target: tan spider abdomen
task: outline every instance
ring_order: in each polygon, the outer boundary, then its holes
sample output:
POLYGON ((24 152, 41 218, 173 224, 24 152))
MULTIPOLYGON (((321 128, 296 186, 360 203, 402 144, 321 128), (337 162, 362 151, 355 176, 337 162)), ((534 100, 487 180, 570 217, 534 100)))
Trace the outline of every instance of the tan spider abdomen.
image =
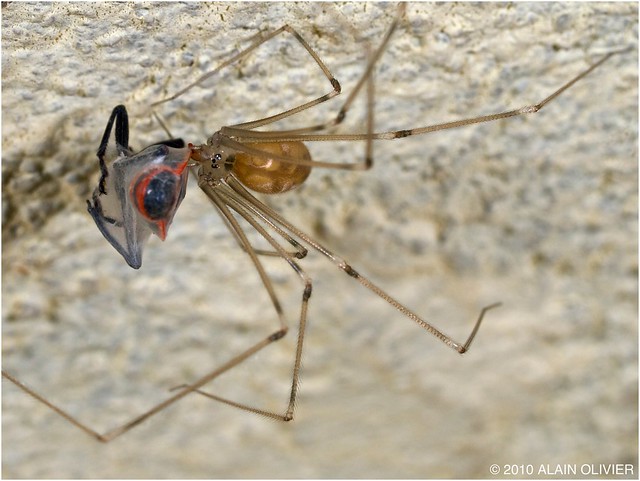
POLYGON ((281 193, 294 189, 303 183, 311 172, 311 166, 285 162, 269 157, 269 154, 309 162, 311 158, 309 151, 302 142, 271 142, 267 143, 251 143, 251 147, 266 153, 265 157, 239 152, 235 155, 235 161, 232 171, 245 186, 254 191, 269 194, 281 193))

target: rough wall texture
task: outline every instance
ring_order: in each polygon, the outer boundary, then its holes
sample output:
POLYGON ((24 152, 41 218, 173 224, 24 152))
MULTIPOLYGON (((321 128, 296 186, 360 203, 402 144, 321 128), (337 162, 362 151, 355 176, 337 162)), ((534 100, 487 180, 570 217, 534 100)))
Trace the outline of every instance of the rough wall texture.
MULTIPOLYGON (((535 116, 377 144, 374 170, 364 173, 317 170, 299 191, 266 201, 420 314, 456 338, 465 338, 480 307, 499 299, 505 306, 491 313, 470 353, 460 358, 316 254, 302 263, 315 282, 296 422, 281 425, 193 395, 109 445, 98 444, 11 385, 3 381, 3 475, 13 477, 488 477, 490 464, 540 465, 631 463, 637 478, 637 5, 621 3, 455 4, 411 4, 377 72, 376 114, 378 130, 405 128, 492 112, 536 102, 610 50, 631 46, 635 50, 614 58, 535 116)), ((2 9, 3 365, 9 371, 100 431, 129 419, 167 396, 167 389, 215 367, 270 332, 277 323, 254 271, 196 185, 192 185, 166 242, 150 241, 141 271, 132 271, 101 236, 84 209, 97 177, 95 151, 112 106, 124 102, 131 113, 131 146, 141 147, 165 136, 149 114, 149 104, 184 86, 262 33, 289 22, 311 43, 348 92, 362 70, 366 49, 361 39, 380 39, 396 12, 393 4, 356 4, 37 4, 11 3, 2 9)), ((267 116, 330 90, 330 86, 290 37, 261 46, 255 55, 159 110, 174 134, 199 143, 222 125, 267 116)), ((211 384, 212 391, 263 407, 284 411, 294 335, 211 384)), ((295 275, 279 261, 266 262, 294 326, 302 289, 295 275)), ((315 158, 340 161, 361 156, 362 146, 331 143, 311 146, 315 158)), ((298 126, 331 116, 340 106, 339 98, 305 115, 298 126)), ((344 131, 362 131, 362 107, 355 106, 344 131)))

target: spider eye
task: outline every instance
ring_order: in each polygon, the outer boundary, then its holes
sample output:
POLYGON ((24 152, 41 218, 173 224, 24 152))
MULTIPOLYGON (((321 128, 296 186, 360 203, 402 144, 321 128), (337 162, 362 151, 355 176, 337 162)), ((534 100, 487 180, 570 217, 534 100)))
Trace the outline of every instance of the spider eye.
POLYGON ((170 170, 164 169, 158 169, 146 173, 138 178, 135 182, 133 190, 133 195, 138 211, 146 218, 155 221, 166 218, 172 211, 175 207, 179 193, 180 178, 170 170))

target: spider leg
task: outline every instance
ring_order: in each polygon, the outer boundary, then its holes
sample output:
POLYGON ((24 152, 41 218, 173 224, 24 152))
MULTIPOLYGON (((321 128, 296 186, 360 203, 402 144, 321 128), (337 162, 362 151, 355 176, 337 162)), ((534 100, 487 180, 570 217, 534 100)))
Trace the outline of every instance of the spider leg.
POLYGON ((388 303, 428 332, 433 335, 446 345, 461 354, 468 350, 476 334, 487 311, 499 306, 501 303, 494 303, 483 308, 475 322, 471 333, 464 342, 455 340, 405 306, 356 270, 344 259, 336 255, 314 239, 290 223, 270 207, 260 202, 241 186, 238 181, 231 179, 229 183, 232 188, 239 192, 243 191, 243 198, 250 203, 257 210, 261 210, 267 216, 317 251, 329 259, 341 270, 388 303))
MULTIPOLYGON (((372 132, 349 134, 316 134, 298 133, 300 129, 277 131, 262 131, 248 130, 234 126, 222 127, 220 131, 223 136, 224 143, 234 149, 247 152, 253 155, 265 155, 250 147, 251 142, 278 142, 355 141, 392 140, 470 125, 484 123, 538 112, 572 86, 595 70, 612 57, 630 51, 626 48, 608 53, 595 63, 569 80, 538 103, 507 111, 467 118, 415 128, 382 132, 372 132)), ((344 163, 321 161, 307 161, 271 155, 272 158, 285 162, 316 167, 341 169, 346 170, 361 170, 366 167, 368 162, 349 162, 344 163)), ((372 122, 371 118, 368 122, 368 128, 372 122)))
POLYGON ((170 97, 151 104, 151 108, 155 107, 163 103, 174 100, 188 91, 214 75, 219 71, 231 64, 245 57, 258 47, 284 32, 288 32, 300 43, 313 59, 326 77, 331 85, 332 89, 331 91, 315 99, 276 115, 253 121, 237 124, 238 127, 250 129, 280 120, 312 107, 332 98, 339 94, 341 90, 340 84, 317 54, 303 37, 292 27, 288 25, 283 26, 261 38, 242 51, 223 62, 213 70, 207 73, 194 82, 170 97))
POLYGON ((234 357, 218 368, 201 377, 193 383, 186 386, 177 393, 136 417, 120 426, 101 434, 66 411, 49 401, 43 396, 21 382, 6 371, 2 370, 2 377, 11 382, 23 391, 55 412, 63 418, 97 440, 105 443, 109 442, 125 433, 152 416, 160 412, 192 392, 198 389, 223 373, 231 369, 268 345, 282 337, 286 331, 279 330, 254 345, 240 354, 234 357))
MULTIPOLYGON (((255 218, 257 210, 252 203, 247 201, 244 189, 237 190, 232 187, 220 184, 215 186, 209 185, 207 178, 200 178, 199 185, 227 221, 227 225, 233 230, 239 241, 244 245, 244 249, 249 255, 261 278, 263 284, 268 293, 280 319, 281 327, 277 333, 283 333, 278 337, 274 337, 271 342, 281 339, 288 330, 282 309, 270 280, 257 255, 237 220, 232 214, 231 210, 235 211, 273 247, 279 256, 289 264, 299 277, 304 286, 301 300, 298 332, 289 399, 285 413, 281 414, 247 405, 197 389, 192 389, 212 399, 252 413, 263 415, 277 420, 288 421, 293 419, 301 368, 301 362, 305 330, 307 321, 308 302, 312 291, 312 281, 294 259, 267 231, 255 218)), ((259 217, 270 226, 275 225, 262 210, 259 217)), ((193 384, 179 386, 172 389, 193 388, 193 384)), ((278 228, 276 232, 280 233, 282 229, 278 228)))

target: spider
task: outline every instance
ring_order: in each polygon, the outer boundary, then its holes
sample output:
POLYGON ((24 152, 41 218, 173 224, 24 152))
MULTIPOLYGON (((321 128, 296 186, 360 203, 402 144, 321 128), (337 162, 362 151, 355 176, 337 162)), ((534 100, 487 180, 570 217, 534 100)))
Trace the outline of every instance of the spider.
POLYGON ((290 34, 306 51, 323 73, 330 87, 329 91, 313 100, 268 117, 221 128, 202 144, 186 143, 181 139, 173 138, 161 119, 156 117, 170 138, 135 152, 129 147, 129 118, 124 105, 113 108, 97 151, 101 175, 91 200, 87 201, 88 210, 102 234, 133 269, 141 268, 144 245, 152 234, 165 239, 175 214, 185 195, 189 170, 193 171, 199 186, 211 201, 239 245, 248 255, 260 278, 279 320, 277 328, 269 335, 215 369, 206 373, 191 383, 174 387, 174 394, 140 415, 120 426, 101 434, 52 403, 4 370, 4 377, 100 442, 109 442, 189 394, 196 393, 243 410, 281 421, 292 421, 298 390, 308 308, 313 282, 299 263, 311 248, 328 259, 340 270, 364 286, 446 345, 462 355, 469 349, 488 310, 500 305, 495 303, 482 308, 467 338, 463 341, 455 340, 402 304, 356 270, 351 264, 293 225, 251 193, 274 194, 290 191, 303 184, 313 168, 326 168, 363 171, 373 167, 373 140, 390 140, 503 119, 537 112, 621 50, 609 53, 536 104, 508 111, 415 128, 377 133, 374 127, 374 69, 405 12, 401 4, 398 14, 376 49, 370 54, 364 73, 334 118, 327 123, 287 130, 257 130, 328 101, 342 92, 340 84, 315 51, 295 29, 286 25, 264 36, 176 94, 153 105, 173 100, 228 66, 244 58, 261 45, 280 35, 290 34), (271 280, 260 259, 261 255, 276 257, 286 262, 298 277, 302 286, 295 353, 289 397, 284 413, 269 411, 218 396, 202 389, 215 378, 238 365, 287 334, 289 326, 271 280), (364 158, 358 162, 333 162, 312 159, 304 142, 355 141, 364 142, 364 158), (366 132, 345 134, 327 133, 328 129, 342 124, 353 101, 365 89, 367 98, 366 132), (238 219, 243 220, 270 246, 269 250, 257 249, 250 240, 238 219))

